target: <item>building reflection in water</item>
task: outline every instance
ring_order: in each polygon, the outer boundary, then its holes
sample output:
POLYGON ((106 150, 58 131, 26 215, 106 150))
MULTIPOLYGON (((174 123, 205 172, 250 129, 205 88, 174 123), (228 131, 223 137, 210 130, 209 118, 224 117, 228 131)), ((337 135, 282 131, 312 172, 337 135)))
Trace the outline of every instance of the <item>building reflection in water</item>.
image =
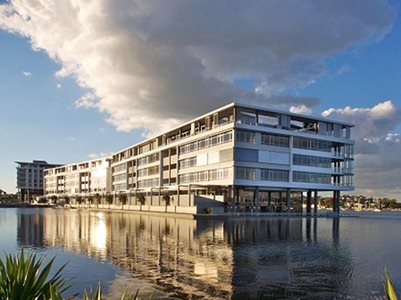
POLYGON ((109 213, 61 210, 55 213, 48 213, 33 215, 21 215, 18 224, 18 239, 21 244, 25 244, 52 247, 61 247, 105 260, 111 261, 122 269, 131 272, 135 278, 145 278, 150 285, 162 290, 175 297, 182 298, 222 298, 245 299, 270 298, 326 298, 341 297, 347 295, 347 283, 352 272, 352 262, 347 249, 343 249, 339 242, 339 219, 271 218, 246 218, 222 220, 198 220, 160 217, 134 214, 109 213))

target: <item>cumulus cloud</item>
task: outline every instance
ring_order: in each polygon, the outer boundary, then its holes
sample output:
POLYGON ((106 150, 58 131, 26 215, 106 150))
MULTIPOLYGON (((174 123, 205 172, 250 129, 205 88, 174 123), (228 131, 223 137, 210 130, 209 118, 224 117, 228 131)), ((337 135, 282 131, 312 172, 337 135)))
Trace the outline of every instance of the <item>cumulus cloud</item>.
POLYGON ((392 101, 388 100, 377 104, 369 108, 353 108, 349 106, 339 109, 330 108, 322 113, 323 116, 328 117, 332 119, 353 122, 355 126, 352 131, 352 138, 356 141, 355 154, 355 179, 357 192, 366 193, 367 190, 373 195, 385 195, 392 197, 400 198, 399 192, 401 188, 400 174, 401 166, 401 138, 400 134, 396 132, 396 128, 401 125, 401 112, 400 108, 396 107, 392 101))
POLYGON ((335 73, 339 76, 343 74, 348 73, 352 71, 352 68, 348 65, 346 64, 337 69, 335 73))
POLYGON ((32 76, 32 73, 28 71, 22 71, 23 76, 28 77, 32 76))
POLYGON ((56 77, 73 76, 79 84, 92 92, 76 101, 76 107, 96 109, 106 114, 108 122, 115 125, 118 130, 128 131, 135 128, 144 127, 156 131, 178 124, 184 120, 236 99, 242 101, 275 105, 311 107, 316 104, 315 100, 293 97, 286 98, 285 103, 274 101, 283 98, 288 90, 305 87, 326 73, 324 61, 334 54, 381 39, 390 29, 395 13, 394 9, 384 0, 339 0, 327 1, 305 0, 295 2, 290 0, 275 1, 209 0, 204 1, 172 0, 118 0, 114 1, 96 0, 85 1, 73 0, 14 0, 0 6, 0 27, 29 38, 34 49, 42 49, 61 65, 56 77), (244 90, 233 83, 240 78, 252 78, 256 86, 254 90, 244 90))
POLYGON ((296 106, 291 106, 290 108, 290 112, 294 113, 305 114, 312 114, 312 110, 311 108, 304 105, 300 105, 296 106))
POLYGON ((111 156, 114 153, 112 152, 108 153, 102 152, 100 153, 92 153, 88 154, 88 158, 91 159, 95 159, 107 157, 111 156))

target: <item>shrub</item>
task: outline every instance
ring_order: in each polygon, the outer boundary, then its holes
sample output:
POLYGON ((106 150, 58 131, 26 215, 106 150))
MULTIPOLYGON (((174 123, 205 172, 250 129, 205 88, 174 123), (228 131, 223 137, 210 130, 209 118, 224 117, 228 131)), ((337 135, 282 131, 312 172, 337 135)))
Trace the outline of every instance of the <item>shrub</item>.
POLYGON ((0 261, 0 299, 17 299, 32 300, 36 299, 40 300, 51 299, 62 299, 61 294, 67 290, 71 286, 69 281, 66 280, 61 277, 61 272, 65 266, 64 264, 51 278, 48 278, 51 269, 55 258, 53 258, 45 266, 44 264, 45 256, 37 259, 36 254, 29 253, 26 257, 22 249, 20 255, 13 256, 9 255, 5 255, 5 261, 0 261))

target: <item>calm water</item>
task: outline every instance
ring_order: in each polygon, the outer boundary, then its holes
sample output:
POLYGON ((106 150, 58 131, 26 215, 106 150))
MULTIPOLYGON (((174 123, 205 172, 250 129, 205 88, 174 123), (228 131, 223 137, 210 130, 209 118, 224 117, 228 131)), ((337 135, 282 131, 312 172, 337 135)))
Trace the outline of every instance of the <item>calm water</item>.
POLYGON ((383 269, 387 268, 396 288, 401 292, 401 213, 376 213, 366 217, 333 219, 277 218, 249 218, 226 220, 192 220, 117 213, 108 213, 55 209, 0 209, 0 252, 13 253, 22 247, 32 249, 41 255, 56 256, 56 264, 60 266, 67 261, 69 262, 63 274, 67 277, 75 277, 75 285, 70 294, 80 292, 85 288, 94 287, 100 280, 109 296, 116 299, 124 287, 139 288, 145 294, 154 290, 157 298, 204 299, 304 299, 308 298, 321 299, 383 299, 383 269))

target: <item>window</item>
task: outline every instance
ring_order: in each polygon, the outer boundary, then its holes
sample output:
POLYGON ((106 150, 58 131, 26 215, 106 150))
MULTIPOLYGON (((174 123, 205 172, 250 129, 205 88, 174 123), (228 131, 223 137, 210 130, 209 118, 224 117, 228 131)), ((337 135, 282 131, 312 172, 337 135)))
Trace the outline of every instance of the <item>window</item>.
POLYGON ((309 156, 294 154, 293 157, 293 164, 296 165, 302 165, 315 167, 326 168, 331 168, 331 159, 329 158, 321 157, 309 156))
POLYGON ((310 139, 298 137, 294 137, 293 142, 294 149, 295 148, 306 149, 311 150, 327 152, 331 152, 332 144, 331 142, 327 141, 318 140, 314 139, 310 139))
POLYGON ((179 168, 182 169, 193 167, 195 167, 197 162, 197 158, 196 157, 193 157, 185 159, 179 161, 179 168))
POLYGON ((272 181, 289 181, 289 171, 285 170, 266 169, 262 169, 261 172, 261 180, 272 181))
POLYGON ((155 187, 159 186, 159 178, 156 178, 152 179, 142 180, 138 181, 138 188, 142 188, 155 187))
POLYGON ((284 147, 288 148, 289 146, 289 137, 280 135, 268 134, 263 133, 261 137, 261 143, 265 145, 268 145, 280 147, 284 147))
POLYGON ((215 135, 208 138, 202 139, 198 141, 189 143, 181 146, 179 148, 179 154, 184 154, 209 147, 213 147, 214 146, 232 141, 232 133, 231 131, 215 135))
POLYGON ((237 130, 236 135, 237 142, 241 142, 245 143, 254 144, 256 143, 256 136, 255 132, 245 131, 238 131, 237 130))
POLYGON ((159 155, 160 154, 156 153, 151 155, 138 159, 138 166, 144 165, 145 164, 149 164, 155 162, 159 160, 159 155))
POLYGON ((236 179, 249 180, 256 180, 256 169, 252 168, 244 168, 240 167, 235 169, 235 177, 236 179))
POLYGON ((316 183, 319 184, 331 184, 331 175, 329 174, 315 173, 294 171, 293 174, 293 181, 296 182, 316 183))

